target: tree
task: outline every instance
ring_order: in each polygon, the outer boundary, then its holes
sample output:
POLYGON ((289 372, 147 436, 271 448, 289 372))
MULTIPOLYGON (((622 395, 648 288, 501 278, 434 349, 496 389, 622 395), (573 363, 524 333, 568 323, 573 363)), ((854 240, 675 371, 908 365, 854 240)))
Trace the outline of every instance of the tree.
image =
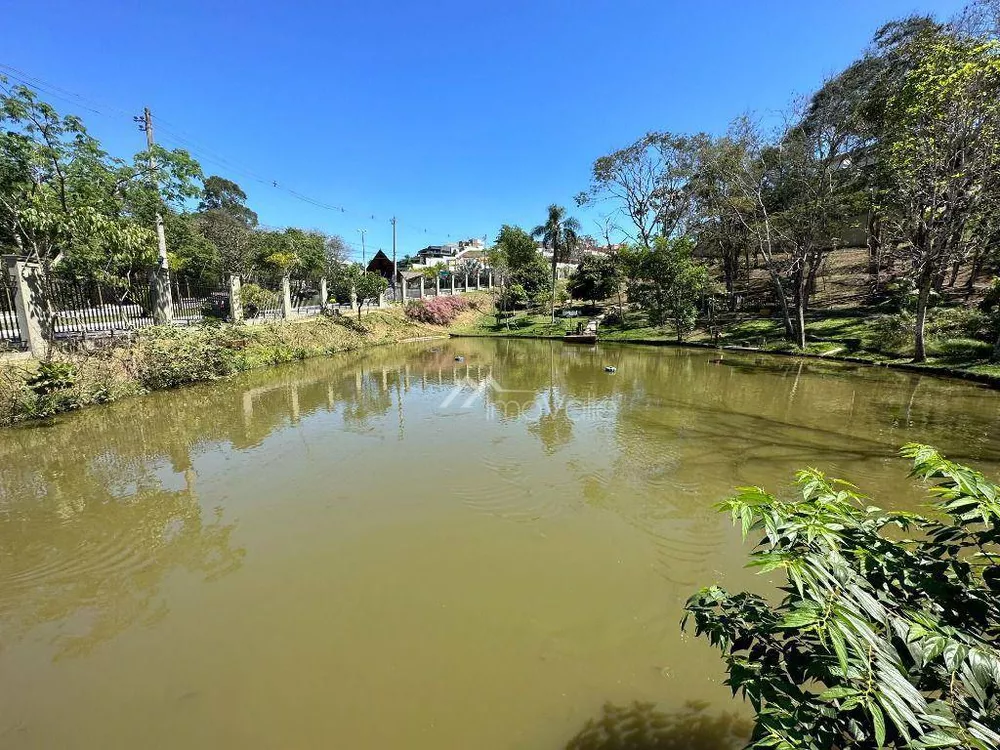
POLYGON ((136 155, 131 163, 110 157, 87 131, 78 116, 61 116, 31 90, 22 86, 11 86, 0 76, 0 244, 16 249, 17 254, 54 265, 64 262, 65 273, 94 276, 113 283, 125 280, 131 273, 154 263, 156 254, 153 218, 156 211, 177 207, 196 194, 195 181, 201 177, 200 169, 185 151, 156 148, 136 155), (154 181, 147 162, 153 156, 159 167, 154 181))
POLYGON ((533 237, 541 239, 544 246, 552 251, 551 270, 551 322, 555 324, 556 287, 558 263, 565 261, 576 245, 581 228, 578 220, 567 215, 565 208, 553 204, 548 207, 548 215, 545 223, 536 227, 531 233, 533 237))
POLYGON ((680 229, 690 204, 687 182, 693 176, 699 151, 707 137, 701 134, 689 136, 660 132, 650 132, 630 145, 597 159, 593 164, 591 188, 575 197, 579 206, 589 205, 608 198, 618 202, 636 230, 629 238, 643 246, 649 246, 657 233, 670 236, 680 229))
POLYGON ((490 252, 490 266, 504 265, 513 272, 533 265, 537 263, 539 256, 537 245, 530 235, 519 227, 510 225, 503 225, 490 252))
POLYGON ((455 275, 459 277, 463 277, 467 276, 471 279, 475 279, 481 272, 483 268, 483 264, 478 259, 472 258, 461 259, 455 266, 454 271, 455 275))
POLYGON ((375 273, 362 272, 356 277, 354 289, 356 296, 356 302, 358 309, 358 319, 360 320, 362 307, 368 302, 377 303, 382 295, 386 291, 388 284, 387 280, 380 275, 375 273))
POLYGON ((258 271, 259 236, 243 222, 222 210, 214 209, 198 213, 193 220, 198 232, 216 247, 218 252, 220 272, 238 274, 246 281, 253 281, 257 279, 258 271))
POLYGON ((764 536, 751 554, 751 565, 763 572, 782 571, 787 579, 777 604, 753 593, 730 594, 716 585, 702 590, 687 601, 687 619, 693 619, 696 631, 724 653, 731 690, 744 694, 757 712, 751 748, 975 748, 982 750, 1000 747, 1000 566, 996 563, 1000 552, 1000 488, 975 471, 947 460, 927 445, 907 445, 900 453, 913 461, 913 475, 936 481, 931 493, 937 518, 880 510, 846 481, 832 480, 813 468, 798 473, 801 501, 780 502, 761 488, 745 488, 723 505, 747 536, 758 532, 764 536))
POLYGON ((238 184, 228 179, 213 174, 204 180, 202 193, 198 208, 199 212, 216 211, 221 211, 226 213, 249 228, 257 227, 258 217, 256 213, 246 206, 247 195, 238 184))
POLYGON ((806 344, 805 317, 816 276, 825 253, 836 245, 838 233, 852 216, 863 211, 864 191, 859 191, 851 169, 845 166, 851 156, 847 148, 849 134, 834 114, 827 118, 824 111, 813 109, 804 117, 799 117, 783 134, 775 154, 771 158, 773 165, 769 191, 770 207, 783 254, 781 276, 791 282, 795 311, 793 326, 796 344, 803 349, 806 344))
POLYGON ((1000 44, 928 31, 910 43, 918 46, 922 61, 906 75, 899 90, 887 103, 885 135, 878 147, 887 186, 881 197, 888 207, 893 235, 908 258, 917 293, 914 330, 914 361, 926 360, 925 325, 931 292, 952 263, 961 261, 978 241, 992 239, 991 232, 975 231, 992 225, 998 211, 1000 156, 1000 44))
POLYGON ((782 262, 780 236, 774 221, 771 188, 777 150, 758 125, 745 115, 733 122, 726 136, 704 145, 700 158, 700 180, 709 182, 717 209, 724 212, 728 220, 742 227, 764 265, 779 305, 786 334, 792 340, 795 334, 786 287, 787 269, 782 262))
POLYGON ((590 300, 596 304, 597 300, 602 300, 611 296, 615 293, 618 283, 618 271, 612 258, 607 255, 585 255, 569 280, 568 290, 572 298, 590 300))
POLYGON ((692 258, 693 241, 688 238, 666 239, 658 236, 650 248, 638 247, 630 254, 627 262, 631 272, 628 296, 646 310, 651 324, 660 325, 669 320, 674 324, 678 342, 682 341, 685 335, 692 329, 696 316, 698 300, 703 296, 708 286, 708 273, 706 268, 692 258))

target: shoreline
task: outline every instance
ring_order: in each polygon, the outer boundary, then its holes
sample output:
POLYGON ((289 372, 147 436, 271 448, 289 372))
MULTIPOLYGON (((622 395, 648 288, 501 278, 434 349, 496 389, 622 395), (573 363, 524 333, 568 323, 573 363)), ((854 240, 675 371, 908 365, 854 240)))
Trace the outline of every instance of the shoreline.
MULTIPOLYGON (((706 342, 690 341, 680 342, 670 339, 642 338, 629 339, 601 338, 599 334, 595 345, 606 344, 627 345, 632 344, 655 347, 673 347, 705 349, 838 362, 875 367, 881 367, 946 379, 954 379, 985 386, 1000 391, 1000 377, 932 364, 925 365, 913 363, 873 360, 855 356, 842 356, 834 354, 820 354, 777 349, 771 349, 734 345, 719 345, 706 342)), ((490 338, 564 341, 563 337, 559 336, 529 334, 519 335, 455 332, 451 332, 449 338, 490 338)))
POLYGON ((56 367, 45 373, 42 362, 23 354, 0 358, 0 429, 38 424, 59 415, 150 393, 225 379, 249 371, 269 369, 281 364, 370 349, 382 346, 449 337, 447 330, 409 320, 398 308, 368 312, 359 324, 355 318, 318 316, 247 326, 228 324, 171 328, 157 327, 142 329, 126 342, 76 351, 55 349, 48 363, 56 367))

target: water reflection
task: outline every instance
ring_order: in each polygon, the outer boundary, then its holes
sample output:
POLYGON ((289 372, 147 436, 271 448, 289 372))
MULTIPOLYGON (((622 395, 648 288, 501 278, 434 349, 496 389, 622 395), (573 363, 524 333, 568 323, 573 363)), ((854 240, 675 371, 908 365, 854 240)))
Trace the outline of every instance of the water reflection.
POLYGON ((604 705, 600 718, 589 720, 582 730, 566 744, 566 750, 735 750, 745 745, 751 734, 752 722, 734 713, 712 713, 706 703, 689 701, 680 712, 668 713, 656 709, 653 703, 635 702, 627 706, 604 705))
POLYGON ((998 393, 966 384, 862 367, 695 350, 568 346, 548 341, 455 340, 424 342, 301 363, 208 385, 154 394, 0 435, 0 678, 36 691, 4 689, 16 702, 0 708, 0 729, 22 722, 39 737, 24 747, 73 745, 79 721, 134 694, 148 712, 103 721, 77 747, 136 746, 151 720, 187 727, 190 748, 241 744, 251 729, 258 745, 460 747, 490 736, 498 748, 515 744, 502 728, 536 726, 549 730, 533 746, 550 746, 579 730, 568 707, 617 700, 573 739, 568 748, 724 747, 747 728, 717 710, 728 699, 716 653, 677 632, 681 605, 694 588, 721 579, 733 588, 764 585, 743 567, 746 549, 713 504, 741 484, 786 488, 794 470, 808 464, 853 480, 885 506, 909 507, 924 494, 902 480, 907 466, 894 455, 900 443, 921 439, 994 475, 1000 463, 998 393), (714 702, 663 715, 645 703, 620 705, 632 696, 670 704, 694 697, 714 702), (198 694, 198 710, 179 718, 174 704, 158 712, 169 683, 171 695, 198 694), (215 718, 253 716, 239 729, 215 718), (310 708, 293 731, 284 716, 310 708), (381 715, 386 704, 395 706, 391 723, 381 715))

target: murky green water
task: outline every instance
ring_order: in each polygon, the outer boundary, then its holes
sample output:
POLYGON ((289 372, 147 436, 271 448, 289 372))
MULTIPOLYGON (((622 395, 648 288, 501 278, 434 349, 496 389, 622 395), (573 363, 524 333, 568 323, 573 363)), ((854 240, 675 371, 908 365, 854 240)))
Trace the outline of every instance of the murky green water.
MULTIPOLYGON (((906 507, 920 498, 893 451, 905 441, 923 439, 996 475, 1000 458, 1000 394, 972 386, 902 373, 691 350, 601 346, 600 351, 545 341, 431 341, 298 365, 217 384, 157 394, 0 435, 0 746, 7 748, 562 748, 605 704, 653 701, 676 747, 717 747, 746 727, 720 715, 738 708, 721 684, 721 662, 707 646, 678 632, 682 603, 698 586, 720 580, 735 588, 765 584, 742 568, 746 552, 728 521, 710 507, 738 484, 787 488, 793 470, 809 463, 852 479, 887 505, 906 507), (684 706, 689 700, 708 703, 702 714, 684 706)), ((608 724, 651 720, 646 709, 604 714, 608 724)), ((602 748, 602 730, 593 728, 574 739, 573 748, 602 748)))

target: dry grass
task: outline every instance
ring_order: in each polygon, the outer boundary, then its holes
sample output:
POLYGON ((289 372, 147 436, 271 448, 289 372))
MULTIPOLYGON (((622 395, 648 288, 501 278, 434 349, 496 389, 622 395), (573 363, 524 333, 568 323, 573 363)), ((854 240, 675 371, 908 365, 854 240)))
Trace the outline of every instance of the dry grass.
POLYGON ((26 419, 39 418, 93 404, 105 403, 149 391, 214 379, 275 364, 385 344, 423 336, 444 334, 444 329, 408 321, 399 308, 368 311, 359 322, 354 316, 319 317, 254 325, 219 325, 184 328, 157 327, 140 330, 132 338, 55 350, 46 364, 32 359, 0 359, 0 425, 9 425, 26 419), (54 371, 63 374, 68 380, 52 385, 52 379, 41 379, 54 371))

